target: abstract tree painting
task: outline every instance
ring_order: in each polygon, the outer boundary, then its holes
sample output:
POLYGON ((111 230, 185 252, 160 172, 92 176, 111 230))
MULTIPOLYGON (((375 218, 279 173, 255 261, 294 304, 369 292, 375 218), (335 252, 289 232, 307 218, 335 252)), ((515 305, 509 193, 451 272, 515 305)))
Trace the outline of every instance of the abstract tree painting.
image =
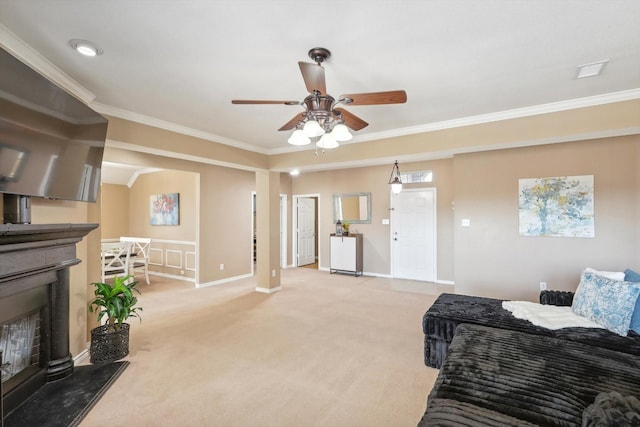
POLYGON ((169 194, 156 194, 150 196, 150 225, 179 225, 179 193, 171 193, 169 194))
POLYGON ((585 237, 594 237, 594 175, 584 175, 582 176, 550 177, 519 180, 519 232, 521 236, 585 237))

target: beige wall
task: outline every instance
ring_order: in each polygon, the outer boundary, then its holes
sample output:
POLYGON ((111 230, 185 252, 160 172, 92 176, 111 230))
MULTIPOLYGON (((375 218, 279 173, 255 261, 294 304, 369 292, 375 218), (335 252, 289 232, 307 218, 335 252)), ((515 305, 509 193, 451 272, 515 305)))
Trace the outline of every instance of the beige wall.
POLYGON ((251 273, 253 247, 252 224, 253 209, 252 204, 252 193, 256 188, 255 174, 251 172, 221 167, 209 166, 201 170, 200 197, 199 270, 200 274, 199 283, 204 284, 251 273), (219 264, 225 264, 224 270, 219 269, 219 264))
MULTIPOLYGON (((172 170, 141 174, 131 187, 103 184, 103 238, 111 239, 126 235, 163 240, 199 242, 200 263, 198 284, 204 284, 251 273, 251 257, 252 243, 251 228, 252 202, 251 195, 255 188, 255 173, 210 165, 194 164, 197 173, 172 170), (180 226, 157 226, 149 224, 149 198, 154 193, 180 193, 180 226), (107 206, 117 202, 130 207, 127 212, 116 217, 110 214, 107 206), (232 242, 221 246, 220 242, 232 242), (224 264, 224 270, 220 270, 220 264, 224 264), (203 224, 198 231, 198 223, 203 224)), ((149 270, 167 274, 179 275, 181 270, 151 265, 149 270)), ((162 249, 180 250, 163 244, 162 249)), ((193 277, 194 273, 186 270, 184 276, 193 277)), ((145 157, 142 153, 137 157, 145 157)))
POLYGON ((293 255, 292 251, 294 234, 292 228, 293 221, 292 200, 292 177, 287 173, 280 173, 280 194, 283 194, 287 196, 287 205, 286 209, 287 215, 287 254, 286 265, 289 266, 293 265, 293 255))
POLYGON ((137 237, 149 237, 153 239, 196 241, 197 231, 196 227, 197 215, 197 189, 198 175, 194 173, 172 170, 141 174, 132 186, 129 193, 128 229, 126 235, 137 237), (179 224, 174 226, 164 225, 150 225, 150 196, 162 193, 166 194, 173 193, 179 193, 179 224))
POLYGON ((638 253, 638 229, 640 225, 638 202, 640 195, 637 174, 640 163, 640 136, 634 136, 460 155, 454 158, 455 194, 455 278, 456 292, 505 298, 535 300, 539 292, 539 282, 545 281, 550 289, 576 290, 581 270, 588 267, 604 270, 622 271, 626 268, 640 268, 638 253), (595 224, 595 238, 520 237, 518 227, 518 179, 525 178, 567 176, 574 175, 594 175, 595 224), (471 226, 465 229, 459 225, 462 218, 470 218, 471 226))
MULTIPOLYGON (((99 280, 99 276, 91 277, 89 272, 91 261, 90 253, 95 255, 95 251, 89 251, 87 242, 89 237, 99 234, 99 230, 95 230, 76 245, 76 256, 83 262, 70 268, 70 306, 69 310, 70 322, 70 352, 74 357, 86 349, 87 341, 88 307, 87 303, 93 294, 93 290, 89 283, 99 280)), ((32 202, 32 223, 36 224, 59 223, 86 223, 91 222, 88 210, 92 204, 80 202, 40 199, 33 197, 32 202)), ((99 253, 96 254, 95 264, 99 263, 99 253)))
POLYGON ((100 231, 102 239, 116 239, 122 236, 127 236, 129 232, 129 214, 130 210, 129 199, 129 189, 126 185, 102 184, 100 196, 101 200, 101 212, 100 231))
MULTIPOLYGON (((319 226, 320 268, 329 268, 329 235, 336 231, 333 219, 333 194, 344 193, 371 192, 371 212, 372 216, 370 224, 351 224, 350 233, 363 233, 363 268, 366 273, 389 275, 391 271, 390 262, 390 225, 383 225, 381 220, 390 218, 391 194, 388 182, 393 163, 383 166, 376 166, 307 173, 293 178, 293 195, 312 194, 319 194, 319 226)), ((423 186, 437 189, 437 214, 438 280, 453 281, 453 236, 452 232, 453 214, 451 207, 453 199, 452 159, 442 160, 401 163, 401 171, 405 172, 427 170, 433 170, 434 179, 432 183, 406 185, 405 188, 415 188, 423 186)))

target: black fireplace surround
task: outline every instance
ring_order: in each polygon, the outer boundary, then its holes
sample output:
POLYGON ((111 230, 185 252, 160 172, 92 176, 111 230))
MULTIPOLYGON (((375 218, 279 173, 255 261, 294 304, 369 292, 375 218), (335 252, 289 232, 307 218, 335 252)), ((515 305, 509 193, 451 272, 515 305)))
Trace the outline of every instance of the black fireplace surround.
POLYGON ((30 313, 39 312, 40 344, 35 364, 3 383, 0 405, 3 412, 0 421, 47 383, 73 375, 74 364, 69 348, 69 268, 81 262, 76 256, 76 244, 91 231, 97 228, 99 224, 0 224, 0 325, 30 313))

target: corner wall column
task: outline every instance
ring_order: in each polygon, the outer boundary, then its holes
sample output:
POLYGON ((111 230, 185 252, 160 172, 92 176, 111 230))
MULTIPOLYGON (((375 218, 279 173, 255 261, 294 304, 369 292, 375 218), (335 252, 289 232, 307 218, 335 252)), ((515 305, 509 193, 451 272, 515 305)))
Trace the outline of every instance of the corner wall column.
POLYGON ((256 276, 257 282, 256 291, 270 293, 280 290, 281 283, 280 270, 280 172, 258 171, 256 175, 256 206, 257 272, 256 276))

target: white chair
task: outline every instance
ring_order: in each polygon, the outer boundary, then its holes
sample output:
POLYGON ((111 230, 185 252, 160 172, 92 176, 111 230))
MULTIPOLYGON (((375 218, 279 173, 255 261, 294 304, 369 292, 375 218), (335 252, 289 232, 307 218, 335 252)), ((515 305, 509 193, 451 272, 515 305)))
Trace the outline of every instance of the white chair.
POLYGON ((108 242, 101 244, 102 277, 102 283, 106 282, 106 279, 118 276, 124 277, 129 274, 131 249, 131 244, 128 242, 108 242))
POLYGON ((125 237, 121 237, 120 242, 127 242, 131 244, 131 252, 136 256, 132 256, 130 266, 129 264, 130 274, 135 275, 136 272, 140 272, 145 274, 146 283, 150 284, 148 271, 149 253, 151 242, 151 238, 125 237))

